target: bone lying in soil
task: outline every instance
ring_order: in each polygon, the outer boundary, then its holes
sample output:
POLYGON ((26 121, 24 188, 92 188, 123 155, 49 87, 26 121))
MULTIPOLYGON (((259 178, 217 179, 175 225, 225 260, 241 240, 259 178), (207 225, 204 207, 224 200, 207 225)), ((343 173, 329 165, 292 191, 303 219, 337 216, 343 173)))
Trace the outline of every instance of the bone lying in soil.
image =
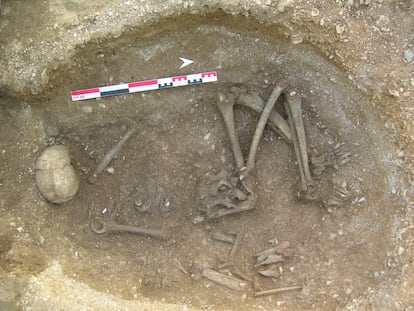
POLYGON ((117 144, 111 148, 98 165, 91 176, 89 176, 88 181, 91 183, 95 182, 94 181, 98 176, 104 170, 120 151, 130 137, 136 133, 136 129, 134 128, 130 128, 125 134, 117 144))
POLYGON ((207 269, 203 270, 202 275, 209 280, 227 288, 234 290, 241 290, 245 289, 247 285, 245 281, 239 279, 222 273, 216 271, 212 269, 207 269))
POLYGON ((232 148, 233 154, 239 174, 238 187, 231 187, 234 183, 221 180, 219 185, 216 187, 218 196, 226 193, 221 191, 223 186, 230 188, 231 192, 226 194, 227 196, 223 198, 217 197, 211 200, 206 204, 207 212, 207 219, 216 219, 225 216, 242 212, 253 209, 256 198, 252 186, 253 182, 249 174, 255 167, 255 162, 258 146, 262 137, 264 129, 273 110, 275 104, 283 89, 281 86, 276 86, 273 91, 262 112, 255 131, 249 151, 247 163, 247 167, 245 167, 245 162, 241 150, 239 140, 236 131, 234 119, 234 105, 236 98, 233 94, 226 96, 222 93, 219 93, 219 98, 217 106, 222 115, 232 148), (215 211, 211 212, 215 207, 215 211))
POLYGON ((303 121, 301 103, 301 98, 297 95, 289 96, 285 107, 288 115, 288 119, 294 148, 301 179, 300 194, 303 197, 308 200, 314 200, 318 198, 315 187, 315 184, 312 178, 309 166, 305 129, 303 121))
POLYGON ((119 232, 132 233, 140 235, 159 239, 164 240, 169 240, 169 233, 164 230, 142 228, 134 226, 128 225, 124 225, 113 222, 107 222, 101 219, 96 219, 90 224, 92 231, 98 234, 110 233, 114 232, 119 232))

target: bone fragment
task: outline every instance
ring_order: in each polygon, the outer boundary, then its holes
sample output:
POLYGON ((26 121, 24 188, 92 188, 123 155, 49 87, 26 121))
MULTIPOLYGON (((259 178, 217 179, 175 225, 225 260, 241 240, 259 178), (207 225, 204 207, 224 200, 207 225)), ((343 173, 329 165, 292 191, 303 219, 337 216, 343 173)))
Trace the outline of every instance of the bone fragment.
POLYGON ((233 205, 231 209, 229 207, 225 209, 223 208, 216 211, 207 216, 208 220, 216 219, 229 215, 235 214, 243 212, 250 210, 254 208, 254 203, 250 200, 246 200, 248 201, 242 201, 237 205, 233 205))
POLYGON ((228 243, 233 244, 235 240, 235 237, 232 235, 222 233, 218 232, 216 232, 212 234, 212 239, 217 240, 215 241, 220 241, 228 243))
POLYGON ((331 193, 328 199, 327 204, 328 206, 337 207, 341 206, 350 198, 351 192, 352 191, 348 190, 348 186, 346 181, 339 178, 334 178, 333 181, 333 188, 331 193))
POLYGON ((343 143, 339 143, 335 145, 334 152, 336 160, 336 164, 342 166, 351 161, 352 157, 352 153, 349 151, 347 149, 346 145, 343 143))
POLYGON ((92 183, 93 183, 93 181, 92 177, 96 178, 109 164, 113 159, 120 151, 127 141, 132 135, 136 133, 136 129, 134 128, 130 128, 125 134, 118 143, 111 148, 101 161, 91 176, 89 176, 88 181, 92 183))
POLYGON ((291 286, 289 287, 285 287, 277 288, 269 290, 259 291, 255 292, 254 296, 257 297, 269 295, 284 293, 294 291, 298 291, 302 289, 302 287, 300 286, 291 286))
POLYGON ((188 272, 177 258, 174 258, 173 261, 174 266, 183 273, 187 275, 188 276, 190 275, 189 272, 188 272))
POLYGON ((283 87, 276 86, 273 91, 263 110, 259 120, 257 124, 250 148, 248 156, 247 165, 247 174, 255 167, 255 162, 258 146, 260 141, 263 134, 263 131, 275 104, 278 98, 283 91, 283 87))
POLYGON ((218 269, 221 269, 231 267, 233 264, 229 261, 225 262, 222 263, 217 265, 218 269))
POLYGON ((249 282, 253 282, 253 279, 242 272, 235 268, 233 269, 231 269, 231 273, 238 276, 239 277, 249 282))
POLYGON ((274 266, 264 270, 258 271, 259 274, 266 277, 278 278, 281 275, 279 269, 278 270, 276 266, 274 266))
MULTIPOLYGON (((277 246, 270 248, 255 254, 254 256, 259 258, 265 256, 266 257, 273 254, 283 254, 283 251, 291 246, 291 245, 289 241, 281 241, 277 246)), ((260 261, 259 259, 257 260, 260 261)))
POLYGON ((213 198, 208 201, 206 205, 208 214, 212 209, 218 207, 216 208, 223 207, 229 209, 237 208, 237 205, 233 203, 231 199, 227 197, 223 197, 225 198, 213 198))
POLYGON ((282 262, 285 260, 283 256, 279 255, 270 255, 263 261, 259 262, 254 266, 257 267, 264 265, 272 264, 282 262))
POLYGON ((243 192, 243 191, 238 188, 234 188, 229 191, 229 194, 232 199, 236 199, 240 201, 246 201, 248 199, 248 195, 243 192))
POLYGON ((234 119, 234 114, 233 107, 234 109, 235 98, 232 94, 227 97, 223 94, 219 92, 219 99, 217 103, 217 106, 221 113, 229 136, 232 148, 233 153, 238 170, 241 170, 245 165, 244 159, 242 153, 240 146, 239 139, 237 135, 236 130, 234 119))
POLYGON ((246 283, 237 278, 220 273, 212 269, 207 269, 203 270, 202 275, 209 280, 227 288, 234 290, 241 290, 245 288, 246 287, 246 283))
POLYGON ((310 159, 310 163, 312 164, 313 168, 313 175, 317 177, 320 177, 326 168, 326 167, 331 166, 332 166, 333 162, 328 159, 326 154, 314 154, 310 159))
POLYGON ((260 285, 259 281, 258 276, 254 275, 256 276, 253 276, 253 288, 255 292, 258 292, 263 290, 261 286, 260 285))
POLYGON ((241 232, 237 234, 236 235, 233 246, 230 252, 230 256, 229 254, 230 259, 233 259, 239 250, 241 246, 242 241, 244 237, 244 232, 241 232))

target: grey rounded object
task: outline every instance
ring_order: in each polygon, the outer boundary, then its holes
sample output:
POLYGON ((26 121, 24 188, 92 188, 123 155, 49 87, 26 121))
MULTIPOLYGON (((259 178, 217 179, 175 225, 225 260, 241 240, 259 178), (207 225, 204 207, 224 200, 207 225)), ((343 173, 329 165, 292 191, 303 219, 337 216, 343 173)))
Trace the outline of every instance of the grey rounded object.
POLYGON ((41 153, 36 162, 36 180, 37 186, 42 195, 49 201, 53 203, 64 203, 72 199, 79 189, 79 178, 70 162, 69 150, 66 146, 60 145, 56 145, 48 148, 41 153))

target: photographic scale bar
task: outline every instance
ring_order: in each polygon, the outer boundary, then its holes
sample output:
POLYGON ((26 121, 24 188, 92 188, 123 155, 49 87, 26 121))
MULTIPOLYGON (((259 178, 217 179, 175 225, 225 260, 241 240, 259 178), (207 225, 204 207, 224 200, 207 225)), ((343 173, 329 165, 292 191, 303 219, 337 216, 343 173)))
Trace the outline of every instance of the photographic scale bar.
POLYGON ((217 72, 212 71, 186 75, 182 75, 170 77, 154 79, 120 84, 73 91, 71 93, 72 101, 76 101, 103 97, 124 94, 148 91, 153 90, 168 88, 191 85, 218 81, 217 80, 217 72))

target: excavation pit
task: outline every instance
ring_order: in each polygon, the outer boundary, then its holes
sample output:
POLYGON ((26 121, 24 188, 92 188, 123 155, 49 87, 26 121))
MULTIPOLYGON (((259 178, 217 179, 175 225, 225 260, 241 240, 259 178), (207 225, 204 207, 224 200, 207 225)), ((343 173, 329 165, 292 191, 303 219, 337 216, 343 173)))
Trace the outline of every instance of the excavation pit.
MULTIPOLYGON (((324 309, 345 308, 364 300, 373 291, 380 292, 397 285, 405 248, 400 242, 405 215, 405 204, 399 196, 399 190, 406 187, 398 164, 401 159, 384 124, 366 102, 367 98, 351 83, 345 74, 308 45, 288 42, 271 28, 255 21, 221 14, 203 16, 185 15, 138 28, 124 33, 115 39, 96 39, 78 48, 69 65, 61 65, 50 71, 50 88, 33 99, 24 100, 2 98, 2 138, 8 157, 5 161, 3 186, 7 191, 1 202, 2 210, 13 219, 18 228, 9 228, 2 244, 7 258, 1 261, 3 270, 11 270, 18 263, 35 275, 56 260, 66 276, 102 293, 133 301, 146 300, 185 305, 197 309, 274 309, 324 309), (202 213, 202 190, 209 178, 223 170, 234 173, 235 163, 226 129, 216 104, 219 92, 230 95, 233 86, 256 94, 266 100, 281 80, 290 86, 274 107, 286 119, 283 102, 287 96, 300 95, 311 167, 321 199, 309 202, 298 200, 299 173, 293 147, 270 128, 266 127, 258 151, 253 177, 257 198, 254 210, 197 224, 197 219, 202 213), (80 190, 72 201, 59 206, 46 202, 38 192, 33 178, 34 160, 47 145, 65 145, 69 148, 73 165, 81 180, 80 190), (69 95, 71 90, 206 71, 217 71, 218 82, 72 102, 69 95), (127 233, 95 234, 89 226, 96 218, 111 219, 118 223, 147 228, 164 228, 172 232, 171 239, 164 241, 127 233), (261 275, 254 254, 287 242, 290 246, 282 261, 264 267, 276 269, 280 275, 274 278, 261 275), (91 183, 87 179, 107 153, 131 127, 136 129, 109 166, 91 183), (239 290, 232 290, 204 277, 206 269, 210 268, 238 279, 244 284, 239 290), (238 251, 229 259, 232 245, 215 238, 220 232, 234 238, 243 233, 238 251), (254 297, 254 291, 296 286, 302 289, 272 296, 254 297), (36 255, 32 261, 17 251, 26 244, 36 255), (179 56, 196 61, 182 70, 179 56), (11 191, 16 184, 24 193, 11 191), (18 178, 12 174, 20 169, 18 178)), ((246 158, 259 115, 243 107, 235 106, 236 127, 243 154, 246 158)), ((26 293, 21 301, 31 301, 30 294, 26 293)))

